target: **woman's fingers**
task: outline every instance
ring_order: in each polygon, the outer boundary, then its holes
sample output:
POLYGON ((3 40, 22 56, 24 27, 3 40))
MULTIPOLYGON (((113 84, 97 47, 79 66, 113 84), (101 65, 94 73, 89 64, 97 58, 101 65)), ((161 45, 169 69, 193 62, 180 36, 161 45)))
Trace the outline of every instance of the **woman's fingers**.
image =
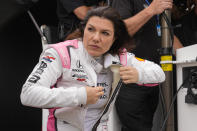
POLYGON ((120 67, 120 76, 123 82, 127 84, 130 83, 137 83, 138 81, 138 72, 136 68, 130 66, 126 66, 124 67, 120 67))
POLYGON ((87 100, 86 104, 95 104, 98 100, 100 97, 101 96, 104 94, 103 87, 92 87, 86 86, 88 87, 84 87, 86 88, 87 96, 87 100))

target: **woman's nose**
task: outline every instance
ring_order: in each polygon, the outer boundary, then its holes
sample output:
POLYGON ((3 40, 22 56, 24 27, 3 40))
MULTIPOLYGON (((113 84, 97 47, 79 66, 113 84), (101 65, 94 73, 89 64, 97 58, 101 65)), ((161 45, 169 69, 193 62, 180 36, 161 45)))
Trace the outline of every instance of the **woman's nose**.
POLYGON ((93 40, 97 42, 100 40, 100 36, 99 32, 95 32, 97 33, 94 33, 93 40))

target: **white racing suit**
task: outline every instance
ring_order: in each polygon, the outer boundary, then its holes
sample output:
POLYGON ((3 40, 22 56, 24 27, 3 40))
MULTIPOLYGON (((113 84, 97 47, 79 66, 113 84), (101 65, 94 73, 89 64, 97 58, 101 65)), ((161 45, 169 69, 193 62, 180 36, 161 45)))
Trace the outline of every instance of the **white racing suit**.
MULTIPOLYGON (((49 115, 48 121, 53 123, 55 125, 47 125, 47 131, 90 131, 93 126, 99 118, 104 107, 107 102, 107 98, 109 98, 112 80, 112 73, 108 67, 115 61, 120 63, 119 56, 114 56, 107 54, 103 57, 102 62, 96 60, 88 54, 83 46, 82 42, 77 40, 73 40, 77 45, 77 47, 70 47, 69 49, 70 59, 69 68, 64 68, 65 65, 62 65, 61 59, 56 50, 52 48, 48 48, 44 50, 40 57, 39 63, 35 67, 23 86, 21 94, 21 101, 23 105, 29 106, 48 109, 55 117, 49 115), (100 105, 98 106, 90 105, 86 105, 87 96, 85 86, 101 86, 99 85, 107 87, 104 92, 105 97, 101 97, 95 105, 100 105), (94 116, 95 111, 93 110, 98 110, 94 116), (93 115, 87 115, 92 112, 93 115), (88 118, 96 116, 94 118, 88 118)), ((127 52, 126 58, 127 66, 131 66, 135 67, 138 71, 139 75, 139 79, 138 84, 151 83, 159 83, 165 81, 165 75, 163 71, 160 66, 152 62, 145 60, 140 60, 136 58, 133 54, 127 52)), ((109 113, 113 105, 114 100, 106 114, 102 117, 99 125, 97 129, 98 131, 102 131, 104 125, 106 130, 106 124, 109 113)), ((62 59, 68 59, 67 57, 62 59)))

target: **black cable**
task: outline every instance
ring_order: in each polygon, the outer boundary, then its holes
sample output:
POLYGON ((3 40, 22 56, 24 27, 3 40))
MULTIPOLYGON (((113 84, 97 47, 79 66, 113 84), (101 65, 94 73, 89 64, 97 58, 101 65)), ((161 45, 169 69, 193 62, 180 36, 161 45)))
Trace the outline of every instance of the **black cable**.
POLYGON ((182 89, 186 82, 189 80, 190 76, 190 74, 184 81, 181 85, 176 92, 176 93, 173 98, 171 104, 169 108, 169 111, 167 113, 166 118, 165 118, 161 128, 160 131, 163 131, 169 116, 173 106, 175 100, 176 100, 178 92, 181 90, 179 89, 182 89))
POLYGON ((161 84, 159 84, 159 92, 160 96, 159 94, 161 103, 162 113, 162 117, 161 117, 163 120, 166 113, 166 109, 165 111, 166 108, 164 98, 165 100, 161 87, 162 89, 161 84))
POLYGON ((112 95, 109 100, 109 101, 105 107, 105 108, 102 114, 94 126, 93 125, 92 131, 96 131, 102 117, 105 113, 107 113, 108 110, 111 104, 117 95, 117 94, 119 91, 122 85, 122 79, 120 79, 112 95))
POLYGON ((176 99, 176 97, 178 93, 182 87, 183 86, 180 86, 172 100, 171 104, 169 108, 169 111, 167 113, 166 118, 165 118, 160 131, 163 131, 164 128, 168 118, 172 109, 174 102, 176 99))
POLYGON ((27 12, 31 19, 36 28, 39 33, 42 39, 42 37, 44 37, 43 33, 39 27, 39 26, 36 21, 31 12, 30 11, 29 9, 27 12))
POLYGON ((164 11, 161 15, 163 17, 166 22, 168 26, 171 38, 171 40, 172 44, 171 42, 172 47, 171 47, 173 50, 174 38, 174 34, 173 27, 170 21, 164 11))

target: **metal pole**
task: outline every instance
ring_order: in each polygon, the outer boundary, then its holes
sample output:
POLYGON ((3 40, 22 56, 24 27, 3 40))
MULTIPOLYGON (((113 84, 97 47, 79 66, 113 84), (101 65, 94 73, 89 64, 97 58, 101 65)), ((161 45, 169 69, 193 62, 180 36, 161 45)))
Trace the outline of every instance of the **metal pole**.
MULTIPOLYGON (((173 66, 170 62, 170 64, 161 64, 163 70, 164 70, 166 77, 166 79, 164 83, 162 83, 162 92, 164 96, 165 108, 166 113, 165 116, 170 110, 170 114, 166 122, 165 131, 174 131, 174 109, 169 110, 170 108, 171 103, 173 98, 173 66)), ((162 29, 161 27, 162 35, 162 50, 161 61, 165 61, 172 60, 172 39, 173 39, 170 34, 170 31, 169 26, 164 18, 165 17, 162 17, 161 21, 162 29)), ((165 10, 164 12, 166 15, 169 21, 171 21, 171 14, 170 10, 165 10)))

